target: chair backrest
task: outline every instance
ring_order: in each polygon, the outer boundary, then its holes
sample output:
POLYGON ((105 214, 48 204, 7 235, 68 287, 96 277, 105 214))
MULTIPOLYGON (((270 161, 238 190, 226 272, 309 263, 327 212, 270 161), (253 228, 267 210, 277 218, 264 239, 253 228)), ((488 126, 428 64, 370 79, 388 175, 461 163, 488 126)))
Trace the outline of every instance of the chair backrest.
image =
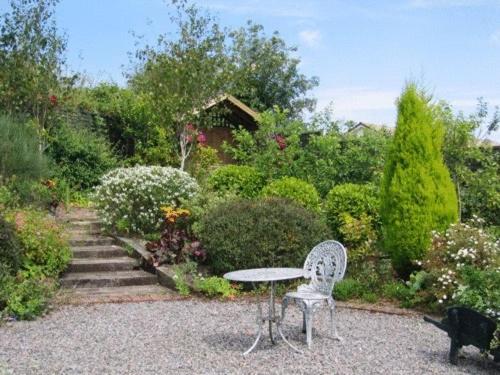
POLYGON ((305 277, 310 279, 309 287, 318 292, 331 295, 335 283, 343 278, 345 273, 347 262, 347 255, 344 246, 339 242, 332 240, 328 240, 316 245, 309 254, 304 264, 304 271, 305 277))

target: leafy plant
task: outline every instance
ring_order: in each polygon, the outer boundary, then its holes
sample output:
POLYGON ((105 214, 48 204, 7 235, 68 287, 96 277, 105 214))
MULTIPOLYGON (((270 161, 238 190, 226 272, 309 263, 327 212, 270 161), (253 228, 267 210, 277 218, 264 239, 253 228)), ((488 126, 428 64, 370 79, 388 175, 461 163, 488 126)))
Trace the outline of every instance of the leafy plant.
POLYGON ((443 134, 443 125, 437 116, 427 97, 413 84, 409 84, 404 90, 399 100, 397 125, 386 163, 382 187, 382 200, 381 215, 383 226, 384 249, 391 257, 395 268, 401 276, 408 277, 414 267, 412 262, 422 258, 430 244, 431 230, 443 230, 451 223, 457 221, 457 199, 454 186, 443 160, 442 150, 443 134))
POLYGON ((21 250, 19 242, 16 235, 14 226, 10 223, 6 222, 4 218, 0 216, 0 267, 5 266, 4 271, 15 274, 19 268, 21 263, 21 250))
POLYGON ((283 178, 272 182, 263 188, 262 192, 262 196, 267 197, 280 197, 289 199, 313 211, 318 212, 320 209, 320 198, 314 186, 302 180, 292 177, 285 177, 283 178))
POLYGON ((163 221, 163 216, 160 206, 178 206, 181 200, 192 197, 198 189, 196 181, 185 172, 171 167, 147 167, 139 166, 130 168, 118 168, 106 174, 102 179, 101 185, 96 188, 94 196, 95 205, 104 223, 108 228, 117 229, 117 223, 121 223, 121 230, 136 233, 148 233, 158 231, 163 221))
POLYGON ((211 189, 221 193, 233 193, 241 197, 248 198, 256 197, 260 192, 264 184, 264 179, 261 173, 252 167, 243 165, 226 165, 217 169, 208 177, 207 186, 211 189))
POLYGON ((345 214, 349 214, 352 218, 359 219, 364 215, 371 217, 370 221, 376 226, 379 219, 378 213, 379 203, 377 191, 375 187, 371 185, 345 184, 336 186, 330 190, 325 201, 325 210, 328 223, 335 237, 341 241, 345 241, 341 229, 344 224, 345 214))
POLYGON ((190 212, 185 209, 175 209, 171 207, 161 207, 164 214, 164 223, 163 230, 158 240, 151 241, 146 244, 146 249, 154 254, 152 256, 153 265, 157 266, 164 263, 174 264, 183 263, 190 259, 194 259, 200 261, 204 260, 205 256, 205 251, 200 243, 190 232, 185 218, 189 216, 190 212))
POLYGON ((47 307, 48 301, 54 290, 54 286, 50 280, 43 280, 32 278, 20 278, 22 280, 11 283, 7 290, 8 296, 6 303, 7 314, 12 315, 21 320, 30 320, 41 314, 47 307))
POLYGON ((234 297, 238 293, 238 289, 233 286, 228 280, 220 277, 214 276, 209 277, 196 277, 194 282, 194 286, 196 290, 204 294, 209 297, 214 297, 219 296, 223 298, 230 298, 234 297))
POLYGON ((193 278, 197 270, 197 266, 195 262, 190 261, 175 265, 173 269, 174 273, 173 279, 174 279, 175 286, 178 292, 183 296, 188 296, 191 292, 188 281, 188 278, 193 278))
POLYGON ((333 295, 335 299, 340 300, 338 301, 343 301, 351 299, 358 298, 362 295, 363 291, 363 286, 361 282, 355 279, 351 278, 346 278, 335 284, 333 295))
POLYGON ((275 198, 261 200, 241 200, 226 202, 209 211, 202 219, 198 235, 207 252, 207 260, 216 274, 243 268, 279 266, 284 267, 300 267, 312 247, 321 241, 329 238, 329 233, 325 224, 319 220, 315 214, 289 201, 275 198))

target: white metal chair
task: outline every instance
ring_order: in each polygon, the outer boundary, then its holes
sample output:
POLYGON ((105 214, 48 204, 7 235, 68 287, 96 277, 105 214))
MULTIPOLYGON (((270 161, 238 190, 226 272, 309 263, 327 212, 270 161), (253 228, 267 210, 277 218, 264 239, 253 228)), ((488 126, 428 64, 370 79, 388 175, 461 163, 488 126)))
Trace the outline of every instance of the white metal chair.
POLYGON ((301 310, 303 314, 303 330, 306 334, 307 347, 311 348, 312 336, 312 320, 314 312, 316 311, 326 303, 330 311, 330 323, 331 334, 334 339, 341 340, 337 333, 334 320, 335 301, 332 294, 335 283, 343 278, 346 270, 347 258, 346 250, 342 244, 336 241, 328 240, 317 245, 311 250, 304 264, 304 277, 310 279, 309 284, 300 285, 295 292, 288 292, 283 299, 282 305, 281 324, 284 320, 286 308, 290 302, 295 302, 301 310))

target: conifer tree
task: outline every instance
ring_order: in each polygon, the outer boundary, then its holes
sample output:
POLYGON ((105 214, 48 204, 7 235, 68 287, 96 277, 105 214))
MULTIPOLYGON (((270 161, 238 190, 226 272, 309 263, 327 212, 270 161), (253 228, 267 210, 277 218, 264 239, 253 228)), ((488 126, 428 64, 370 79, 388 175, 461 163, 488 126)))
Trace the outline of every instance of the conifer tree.
POLYGON ((432 230, 443 230, 457 220, 458 208, 455 188, 443 160, 442 145, 444 135, 443 124, 434 113, 434 109, 425 93, 411 82, 405 88, 399 100, 397 124, 394 137, 389 149, 383 177, 381 217, 383 226, 383 244, 386 251, 391 257, 394 267, 400 276, 407 277, 414 267, 413 262, 422 258, 430 244, 432 230))

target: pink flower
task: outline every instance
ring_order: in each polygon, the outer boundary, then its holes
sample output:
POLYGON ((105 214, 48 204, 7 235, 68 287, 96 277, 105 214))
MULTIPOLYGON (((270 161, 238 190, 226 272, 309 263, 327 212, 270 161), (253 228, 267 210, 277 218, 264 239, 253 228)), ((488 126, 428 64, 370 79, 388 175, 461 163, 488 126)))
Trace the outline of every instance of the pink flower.
POLYGON ((185 130, 188 132, 194 132, 195 130, 195 128, 193 124, 189 123, 185 126, 185 130))
POLYGON ((206 136, 203 132, 199 132, 199 134, 197 136, 197 141, 200 145, 204 145, 207 141, 207 137, 206 136))
POLYGON ((276 142, 277 143, 280 150, 284 150, 287 147, 286 142, 286 138, 281 135, 275 135, 274 138, 276 142))
POLYGON ((50 103, 54 106, 56 106, 58 101, 56 96, 55 95, 51 95, 49 98, 50 103))

